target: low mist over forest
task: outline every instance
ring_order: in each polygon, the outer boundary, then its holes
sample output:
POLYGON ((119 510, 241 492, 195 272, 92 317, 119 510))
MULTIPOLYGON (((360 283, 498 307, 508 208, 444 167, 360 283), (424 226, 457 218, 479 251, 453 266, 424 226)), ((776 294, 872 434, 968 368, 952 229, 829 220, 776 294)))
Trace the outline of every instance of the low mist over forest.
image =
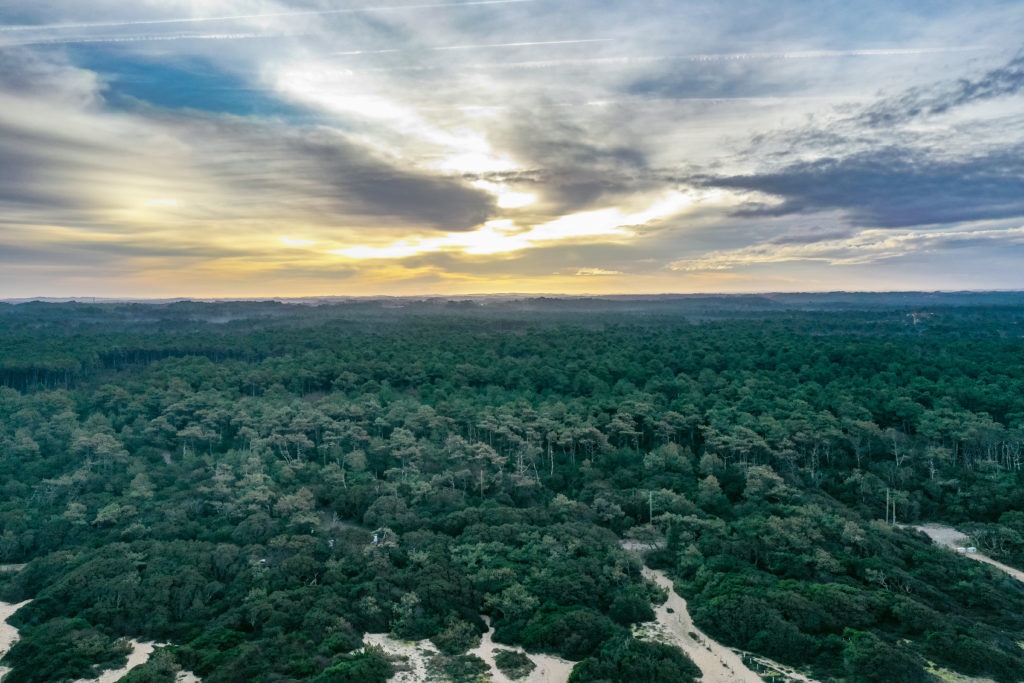
POLYGON ((479 681, 479 659, 468 653, 492 624, 494 642, 577 662, 570 681, 692 681, 701 673, 679 650, 654 643, 640 632, 667 594, 642 575, 644 565, 671 576, 699 628, 721 643, 797 669, 820 681, 927 681, 950 672, 1008 682, 1024 680, 1024 585, 998 569, 935 545, 912 526, 932 522, 956 526, 982 554, 1024 570, 1024 294, 1008 292, 577 298, 366 299, 361 301, 0 302, 0 601, 26 604, 11 619, 21 638, 0 663, 13 668, 4 683, 74 679, 125 661, 124 636, 169 643, 124 680, 168 683, 183 669, 207 681, 386 681, 402 663, 363 641, 368 632, 434 642, 436 680, 479 681))

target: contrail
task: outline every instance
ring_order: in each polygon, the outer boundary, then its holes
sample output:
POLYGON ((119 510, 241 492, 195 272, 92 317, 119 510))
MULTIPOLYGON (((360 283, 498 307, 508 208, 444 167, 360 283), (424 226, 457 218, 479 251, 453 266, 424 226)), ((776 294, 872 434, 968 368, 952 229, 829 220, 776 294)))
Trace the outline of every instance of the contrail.
POLYGON ((488 48, 519 47, 530 46, 561 45, 606 42, 611 42, 615 39, 607 38, 597 38, 593 39, 562 40, 548 41, 516 42, 489 44, 463 45, 439 47, 430 48, 436 50, 462 50, 488 48))
POLYGON ((189 33, 181 34, 159 34, 124 36, 110 36, 30 39, 26 40, 17 40, 8 42, 0 40, 0 47, 42 45, 129 43, 142 42, 188 40, 230 40, 253 39, 288 38, 300 37, 308 34, 235 33, 211 33, 207 34, 189 33))
POLYGON ((378 7, 350 8, 327 10, 310 10, 221 16, 215 17, 198 17, 110 22, 75 23, 33 25, 0 25, 0 31, 54 30, 59 29, 104 28, 183 23, 193 23, 298 16, 347 14, 415 9, 453 8, 468 6, 497 5, 534 2, 537 0, 470 0, 465 2, 442 2, 378 7))
MULTIPOLYGON (((601 64, 621 64, 680 61, 700 62, 774 60, 787 60, 855 56, 900 56, 977 51, 984 50, 988 48, 971 46, 950 48, 910 48, 816 51, 730 53, 722 53, 683 55, 649 55, 590 57, 510 62, 491 62, 460 65, 460 68, 475 69, 522 69, 601 64)), ((392 67, 369 69, 373 71, 423 71, 447 68, 435 65, 412 65, 405 67, 392 67)))
POLYGON ((607 38, 598 38, 594 39, 557 40, 549 41, 537 41, 462 45, 401 49, 363 50, 336 52, 330 54, 338 56, 345 56, 371 54, 385 54, 403 52, 414 52, 419 50, 446 51, 497 48, 580 44, 603 42, 611 42, 615 39, 607 38))

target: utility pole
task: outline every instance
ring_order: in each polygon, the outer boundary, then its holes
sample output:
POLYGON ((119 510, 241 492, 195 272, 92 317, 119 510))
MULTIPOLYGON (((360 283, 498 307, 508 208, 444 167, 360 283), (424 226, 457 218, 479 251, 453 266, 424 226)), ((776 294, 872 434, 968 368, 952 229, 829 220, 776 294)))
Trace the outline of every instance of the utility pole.
POLYGON ((896 499, 895 492, 891 492, 890 488, 886 488, 886 523, 895 526, 896 522, 896 499))
POLYGON ((649 491, 649 522, 653 525, 653 491, 649 491))

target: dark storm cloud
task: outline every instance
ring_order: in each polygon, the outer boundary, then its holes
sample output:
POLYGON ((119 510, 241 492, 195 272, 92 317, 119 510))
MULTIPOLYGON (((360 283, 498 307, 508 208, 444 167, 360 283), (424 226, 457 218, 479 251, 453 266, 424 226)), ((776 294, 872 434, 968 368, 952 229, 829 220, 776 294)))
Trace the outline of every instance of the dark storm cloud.
POLYGON ((391 227, 397 223, 451 231, 471 230, 488 218, 494 210, 493 197, 464 183, 462 179, 421 172, 381 158, 338 133, 325 128, 284 128, 257 124, 233 118, 210 118, 200 123, 193 119, 174 124, 184 126, 184 134, 202 140, 203 146, 198 162, 205 174, 238 191, 251 193, 254 200, 285 204, 298 214, 329 211, 336 216, 365 217, 373 223, 391 227))
POLYGON ((852 230, 823 230, 819 228, 815 228, 805 232, 794 232, 781 235, 770 240, 771 244, 780 245, 804 245, 836 240, 844 239, 850 236, 854 231, 852 230))
POLYGON ((1024 88, 1024 52, 1019 54, 1006 65, 988 71, 981 76, 973 79, 965 78, 927 88, 914 88, 899 96, 886 99, 862 112, 855 120, 867 126, 876 127, 897 125, 921 117, 945 113, 954 108, 977 102, 1020 93, 1024 88))
POLYGON ((519 183, 533 183, 542 191, 545 203, 556 213, 569 213, 600 207, 631 194, 660 187, 660 180, 654 180, 644 153, 635 143, 612 126, 608 129, 589 128, 567 116, 552 116, 552 110, 540 105, 532 111, 520 110, 508 118, 509 126, 495 135, 501 146, 511 150, 514 156, 529 163, 532 171, 492 174, 483 179, 515 185, 519 183))
POLYGON ((740 217, 781 216, 840 210, 861 227, 892 228, 1024 216, 1024 146, 1015 133, 1009 133, 1005 144, 997 148, 976 139, 983 123, 947 128, 939 138, 911 125, 921 119, 976 103, 1019 94, 1024 86, 1024 56, 1018 55, 1007 63, 970 78, 942 81, 883 98, 869 106, 846 111, 842 118, 823 121, 813 119, 801 127, 766 132, 753 136, 739 157, 757 163, 758 170, 743 174, 708 173, 696 180, 703 185, 772 195, 780 201, 743 205, 734 214, 740 217))
POLYGON ((886 228, 1010 217, 1024 215, 1024 145, 965 159, 950 161, 922 158, 912 150, 893 147, 856 154, 845 158, 829 158, 793 164, 772 172, 705 179, 708 185, 770 194, 783 198, 782 204, 747 206, 736 213, 746 216, 775 216, 840 209, 846 210, 854 221, 865 226, 886 228))
POLYGON ((470 230, 488 218, 493 210, 493 196, 471 187, 462 180, 418 171, 387 160, 327 129, 291 127, 226 116, 150 111, 151 123, 146 127, 148 139, 123 140, 108 136, 85 136, 86 127, 66 131, 59 123, 60 113, 54 112, 54 126, 17 125, 0 120, 0 201, 9 209, 45 212, 44 220, 79 223, 91 220, 91 212, 111 202, 107 190, 123 179, 131 183, 147 177, 166 179, 170 173, 198 170, 200 178, 230 193, 209 206, 218 215, 231 206, 257 207, 268 216, 289 219, 302 215, 320 220, 328 213, 332 222, 361 217, 360 224, 390 227, 405 225, 448 231, 470 230), (191 147, 184 170, 143 165, 137 158, 135 146, 158 139, 162 131, 174 132, 176 140, 191 147))

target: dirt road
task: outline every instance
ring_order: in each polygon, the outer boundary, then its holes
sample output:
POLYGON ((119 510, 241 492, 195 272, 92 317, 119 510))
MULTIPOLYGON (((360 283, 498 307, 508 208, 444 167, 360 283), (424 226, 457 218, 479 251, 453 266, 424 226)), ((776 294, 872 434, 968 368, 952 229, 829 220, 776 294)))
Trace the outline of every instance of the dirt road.
MULTIPOLYGON (((968 536, 952 527, 936 524, 917 525, 912 528, 927 534, 935 544, 944 546, 955 550, 958 547, 962 547, 968 542, 968 536)), ((999 562, 979 553, 962 553, 965 557, 992 565, 1019 581, 1024 582, 1024 572, 999 562)))
POLYGON ((714 641, 696 627, 689 614, 686 601, 674 591, 672 582, 663 572, 644 567, 643 575, 668 591, 669 597, 666 603, 656 609, 655 627, 666 642, 680 648, 703 672, 702 683, 758 683, 762 681, 759 676, 744 665, 738 654, 714 641))

